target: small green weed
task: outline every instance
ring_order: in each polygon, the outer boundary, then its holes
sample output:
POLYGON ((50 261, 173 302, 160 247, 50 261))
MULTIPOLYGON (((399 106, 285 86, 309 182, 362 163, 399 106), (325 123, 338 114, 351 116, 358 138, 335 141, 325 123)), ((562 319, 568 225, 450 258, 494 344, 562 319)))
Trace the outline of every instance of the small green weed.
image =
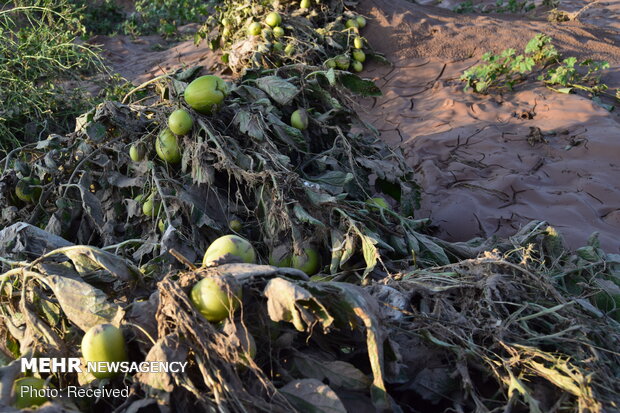
POLYGON ((497 0, 494 6, 478 6, 474 5, 472 0, 467 0, 454 7, 453 11, 460 14, 471 13, 527 13, 535 8, 535 4, 532 2, 527 0, 523 1, 515 0, 509 0, 506 2, 503 0, 497 0))
POLYGON ((202 0, 138 0, 135 4, 136 13, 123 23, 123 28, 126 34, 137 34, 158 33, 165 36, 173 36, 176 32, 178 27, 185 24, 195 22, 203 22, 209 14, 209 3, 202 0))
POLYGON ((77 90, 60 86, 64 80, 80 80, 80 76, 95 70, 102 70, 103 66, 96 50, 75 42, 76 35, 86 33, 75 7, 66 0, 38 0, 32 1, 15 0, 10 7, 0 10, 0 152, 16 146, 31 137, 50 131, 62 132, 70 128, 75 118, 87 105, 87 99, 77 90))
POLYGON ((101 0, 97 1, 79 0, 71 0, 71 2, 78 10, 80 20, 86 29, 88 36, 93 35, 108 35, 117 33, 121 30, 125 15, 121 8, 116 3, 114 0, 101 0))
POLYGON ((465 90, 471 89, 478 93, 486 93, 491 89, 498 88, 507 88, 511 90, 516 84, 525 80, 537 69, 539 74, 537 78, 550 88, 563 93, 570 93, 576 89, 587 91, 594 96, 605 93, 608 88, 600 79, 600 71, 610 67, 608 62, 596 61, 588 59, 578 64, 576 57, 571 57, 562 59, 559 53, 553 45, 550 36, 539 34, 527 43, 523 54, 517 54, 514 49, 507 49, 497 55, 490 52, 483 54, 482 59, 485 63, 477 65, 465 71, 460 79, 466 82, 465 90), (584 68, 585 74, 578 70, 578 66, 584 68))

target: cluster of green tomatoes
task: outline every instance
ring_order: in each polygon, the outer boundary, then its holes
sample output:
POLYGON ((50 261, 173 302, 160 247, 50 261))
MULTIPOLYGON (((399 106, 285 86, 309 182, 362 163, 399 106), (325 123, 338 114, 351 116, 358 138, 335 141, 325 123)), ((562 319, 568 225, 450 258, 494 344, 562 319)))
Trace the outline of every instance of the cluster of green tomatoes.
POLYGON ((362 16, 357 16, 347 20, 345 26, 349 32, 350 45, 350 49, 348 53, 336 56, 325 61, 325 65, 329 68, 337 68, 343 70, 347 70, 351 69, 355 72, 361 72, 363 69, 363 64, 366 60, 366 54, 363 49, 366 46, 367 40, 363 37, 359 35, 359 31, 366 26, 366 19, 362 16))

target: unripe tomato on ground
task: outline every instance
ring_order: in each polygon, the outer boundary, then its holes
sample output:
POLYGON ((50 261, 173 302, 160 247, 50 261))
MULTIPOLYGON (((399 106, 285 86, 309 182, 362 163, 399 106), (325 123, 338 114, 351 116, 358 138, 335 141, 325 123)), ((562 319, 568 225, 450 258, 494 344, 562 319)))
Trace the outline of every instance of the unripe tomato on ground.
POLYGON ((190 107, 198 112, 205 114, 211 114, 217 106, 223 102, 227 93, 227 87, 225 82, 217 76, 211 75, 206 75, 198 78, 191 82, 184 91, 184 98, 186 102, 190 107))
POLYGON ((274 27, 272 31, 273 35, 276 38, 278 38, 282 37, 285 33, 283 28, 279 26, 275 27, 274 27))
POLYGON ((310 246, 311 247, 305 247, 300 255, 293 254, 291 261, 292 267, 300 270, 304 272, 308 275, 314 275, 319 271, 320 267, 320 256, 317 250, 310 246))
POLYGON ((139 162, 143 160, 146 154, 146 149, 143 143, 136 143, 138 144, 134 144, 130 147, 129 154, 131 159, 135 162, 139 162))
POLYGON ((15 188, 15 193, 17 197, 21 200, 25 202, 32 202, 36 203, 39 199, 43 190, 39 187, 41 183, 39 179, 35 177, 27 177, 19 180, 15 188))
MULTIPOLYGON (((126 346, 122 331, 111 324, 100 324, 89 329, 84 336, 81 343, 82 354, 86 362, 118 362, 128 361, 126 346)), ((106 370, 96 371, 90 371, 98 379, 115 377, 117 372, 111 372, 106 370)), ((94 366, 98 367, 95 363, 94 366)))
POLYGON ((231 278, 221 277, 206 277, 195 284, 190 293, 190 299, 195 308, 210 322, 219 322, 225 319, 238 308, 241 297, 241 290, 231 278))
POLYGON ((237 262, 250 263, 256 263, 256 254, 250 242, 244 238, 236 235, 225 235, 215 240, 207 249, 203 258, 203 266, 219 265, 227 263, 237 262))
POLYGON ((170 129, 166 128, 158 135, 156 139, 155 146, 156 152, 159 157, 166 162, 172 164, 179 163, 181 160, 181 153, 178 141, 178 139, 170 129))
POLYGON ((190 114, 186 110, 182 109, 177 109, 171 113, 168 119, 168 127, 174 134, 179 135, 184 135, 191 131, 193 124, 193 120, 190 114))
POLYGON ((248 26, 247 31, 248 36, 256 36, 260 35, 262 31, 262 27, 260 23, 256 22, 253 22, 248 26))
POLYGON ((266 24, 272 27, 275 27, 280 25, 282 21, 282 19, 279 13, 275 12, 271 12, 266 16, 265 21, 266 24))
POLYGON ((298 109, 292 113, 290 121, 290 125, 300 130, 305 130, 308 126, 308 117, 307 113, 305 109, 298 109))

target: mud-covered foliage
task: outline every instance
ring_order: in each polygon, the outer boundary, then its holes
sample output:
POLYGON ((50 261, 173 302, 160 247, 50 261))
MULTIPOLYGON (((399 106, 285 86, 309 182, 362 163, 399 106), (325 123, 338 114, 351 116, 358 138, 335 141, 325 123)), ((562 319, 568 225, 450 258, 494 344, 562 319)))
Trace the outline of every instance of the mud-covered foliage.
POLYGON ((416 185, 398 150, 388 148, 367 125, 363 124, 345 103, 344 86, 361 93, 376 93, 375 85, 347 72, 292 66, 269 72, 252 72, 232 88, 216 116, 202 115, 186 107, 195 119, 192 133, 180 138, 183 156, 179 165, 169 165, 154 154, 155 139, 165 127, 168 114, 183 105, 182 93, 195 69, 162 80, 158 87, 164 97, 147 106, 107 102, 79 117, 77 131, 65 137, 55 134, 5 161, 6 168, 1 179, 3 226, 19 220, 32 223, 74 243, 110 248, 120 243, 123 252, 141 265, 159 257, 159 251, 180 243, 184 255, 195 261, 215 237, 227 232, 230 220, 240 220, 242 236, 260 243, 256 248, 264 263, 275 248, 283 246, 293 254, 310 245, 317 249, 329 273, 339 277, 365 277, 374 269, 385 272, 386 266, 377 267, 380 255, 392 257, 392 271, 412 257, 421 265, 446 264, 462 252, 442 249, 441 242, 423 233, 427 221, 412 218, 417 196, 416 185), (18 182, 31 175, 41 182, 42 194, 36 203, 20 201, 13 190, 18 182), (309 128, 303 132, 289 125, 291 114, 300 107, 308 111, 309 128), (133 162, 128 155, 130 146, 142 144, 148 156, 141 162, 133 162), (143 213, 143 206, 149 198, 162 207, 150 216, 143 213), (389 202, 377 207, 370 199, 378 194, 389 202))
POLYGON ((335 64, 334 58, 338 57, 341 61, 339 68, 346 70, 356 61, 353 56, 354 49, 362 49, 369 58, 384 62, 384 58, 372 49, 371 45, 362 37, 364 29, 357 24, 346 26, 349 20, 357 22, 357 18, 365 19, 355 12, 355 3, 338 0, 322 1, 294 1, 272 2, 249 0, 242 2, 226 0, 215 5, 215 11, 208 19, 196 35, 196 44, 205 40, 212 49, 222 49, 224 63, 235 72, 241 72, 248 68, 271 68, 294 63, 302 63, 310 65, 335 64), (273 28, 266 23, 266 16, 276 11, 281 17, 282 22, 273 28), (252 23, 257 24, 258 34, 253 35, 249 30, 252 23), (354 44, 356 38, 360 38, 357 45, 354 44))

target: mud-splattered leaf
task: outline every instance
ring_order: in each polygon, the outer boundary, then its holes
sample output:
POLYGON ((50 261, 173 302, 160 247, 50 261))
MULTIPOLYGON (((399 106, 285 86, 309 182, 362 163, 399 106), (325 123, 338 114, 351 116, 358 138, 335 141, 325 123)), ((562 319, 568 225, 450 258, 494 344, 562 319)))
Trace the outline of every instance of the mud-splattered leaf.
POLYGON ((301 412, 314 413, 347 413, 346 409, 336 394, 330 387, 315 379, 303 379, 290 382, 280 390, 295 407, 301 412))
POLYGON ((446 265, 451 262, 446 254, 445 250, 428 237, 422 234, 413 232, 412 231, 411 235, 419 244, 421 253, 426 254, 426 258, 433 262, 437 265, 446 265))
POLYGON ((366 330, 367 347, 367 351, 373 375, 373 383, 371 387, 371 395, 374 405, 380 410, 385 410, 390 408, 390 402, 386 390, 384 379, 384 342, 387 336, 379 320, 380 310, 376 301, 365 291, 360 287, 351 284, 338 282, 330 282, 328 286, 338 288, 339 305, 347 306, 346 310, 349 314, 362 320, 366 330))
POLYGON ((343 253, 340 262, 341 267, 353 256, 356 250, 355 245, 356 247, 356 237, 350 234, 346 234, 345 241, 343 249, 343 253))
POLYGON ((382 94, 381 90, 377 87, 373 81, 360 78, 360 77, 354 74, 346 72, 339 72, 338 77, 338 81, 345 87, 354 93, 363 96, 381 96, 382 94))
POLYGON ((313 378, 322 381, 329 380, 329 385, 335 388, 344 388, 352 390, 363 390, 368 388, 372 382, 368 376, 351 364, 343 361, 338 360, 334 361, 320 360, 314 357, 300 353, 295 358, 295 363, 300 372, 307 378, 313 378))
POLYGON ((84 173, 81 178, 78 185, 80 191, 82 202, 82 207, 86 213, 100 230, 104 227, 104 215, 102 206, 100 200, 92 193, 90 191, 91 180, 88 174, 84 173))
POLYGON ((256 85, 270 96, 273 100, 282 105, 288 105, 299 92, 299 89, 291 83, 277 76, 267 76, 257 79, 256 80, 256 85))
POLYGON ((322 222, 315 218, 306 211, 300 204, 296 204, 293 208, 293 211, 295 215, 300 221, 321 227, 325 226, 322 222))
MULTIPOLYGON (((185 363, 188 351, 176 334, 165 337, 159 340, 152 346, 147 355, 145 361, 172 363, 170 362, 185 363)), ((175 387, 175 382, 172 373, 162 372, 156 373, 138 373, 136 376, 137 380, 141 383, 147 393, 152 396, 156 396, 163 392, 171 393, 175 387)))
POLYGON ((264 293, 268 300, 268 312, 271 319, 276 322, 283 321, 292 323, 298 331, 304 331, 311 328, 317 324, 321 325, 326 332, 333 323, 332 317, 322 303, 315 298, 310 292, 302 287, 282 278, 276 278, 269 281, 265 288, 264 293))
POLYGON ((86 126, 86 133, 89 139, 95 142, 99 142, 105 137, 106 133, 106 126, 98 122, 93 122, 86 126))
POLYGON ((239 128, 240 132, 249 135, 249 136, 258 140, 263 140, 264 136, 263 130, 261 126, 260 121, 256 115, 244 110, 240 110, 235 116, 233 121, 239 128))
POLYGON ((267 122, 269 123, 270 127, 275 133, 279 139, 295 148, 299 150, 308 150, 308 145, 301 131, 285 123, 279 118, 272 113, 267 114, 267 122))
POLYGON ((343 254, 344 250, 345 241, 342 232, 334 228, 331 232, 331 252, 332 254, 330 266, 330 273, 334 274, 338 271, 343 254))
POLYGON ((308 178, 309 181, 318 183, 322 188, 333 195, 337 195, 343 192, 344 186, 348 183, 353 180, 354 177, 352 173, 348 172, 338 171, 328 171, 323 174, 319 176, 313 177, 308 178))
POLYGON ((108 176, 107 180, 109 184, 120 188, 133 187, 144 187, 145 178, 140 176, 136 177, 129 177, 121 174, 115 171, 111 171, 108 176))
POLYGON ((104 292, 92 286, 86 282, 78 278, 65 275, 61 276, 53 274, 41 275, 43 274, 33 274, 40 280, 49 286, 52 290, 62 310, 68 319, 82 330, 85 331, 98 324, 107 323, 118 325, 123 316, 123 311, 121 307, 108 301, 108 298, 104 292))
POLYGON ((134 266, 122 258, 95 247, 80 245, 57 249, 56 253, 64 255, 70 259, 79 275, 87 281, 93 281, 108 282, 118 280, 127 282, 135 279, 139 274, 139 270, 134 266))

